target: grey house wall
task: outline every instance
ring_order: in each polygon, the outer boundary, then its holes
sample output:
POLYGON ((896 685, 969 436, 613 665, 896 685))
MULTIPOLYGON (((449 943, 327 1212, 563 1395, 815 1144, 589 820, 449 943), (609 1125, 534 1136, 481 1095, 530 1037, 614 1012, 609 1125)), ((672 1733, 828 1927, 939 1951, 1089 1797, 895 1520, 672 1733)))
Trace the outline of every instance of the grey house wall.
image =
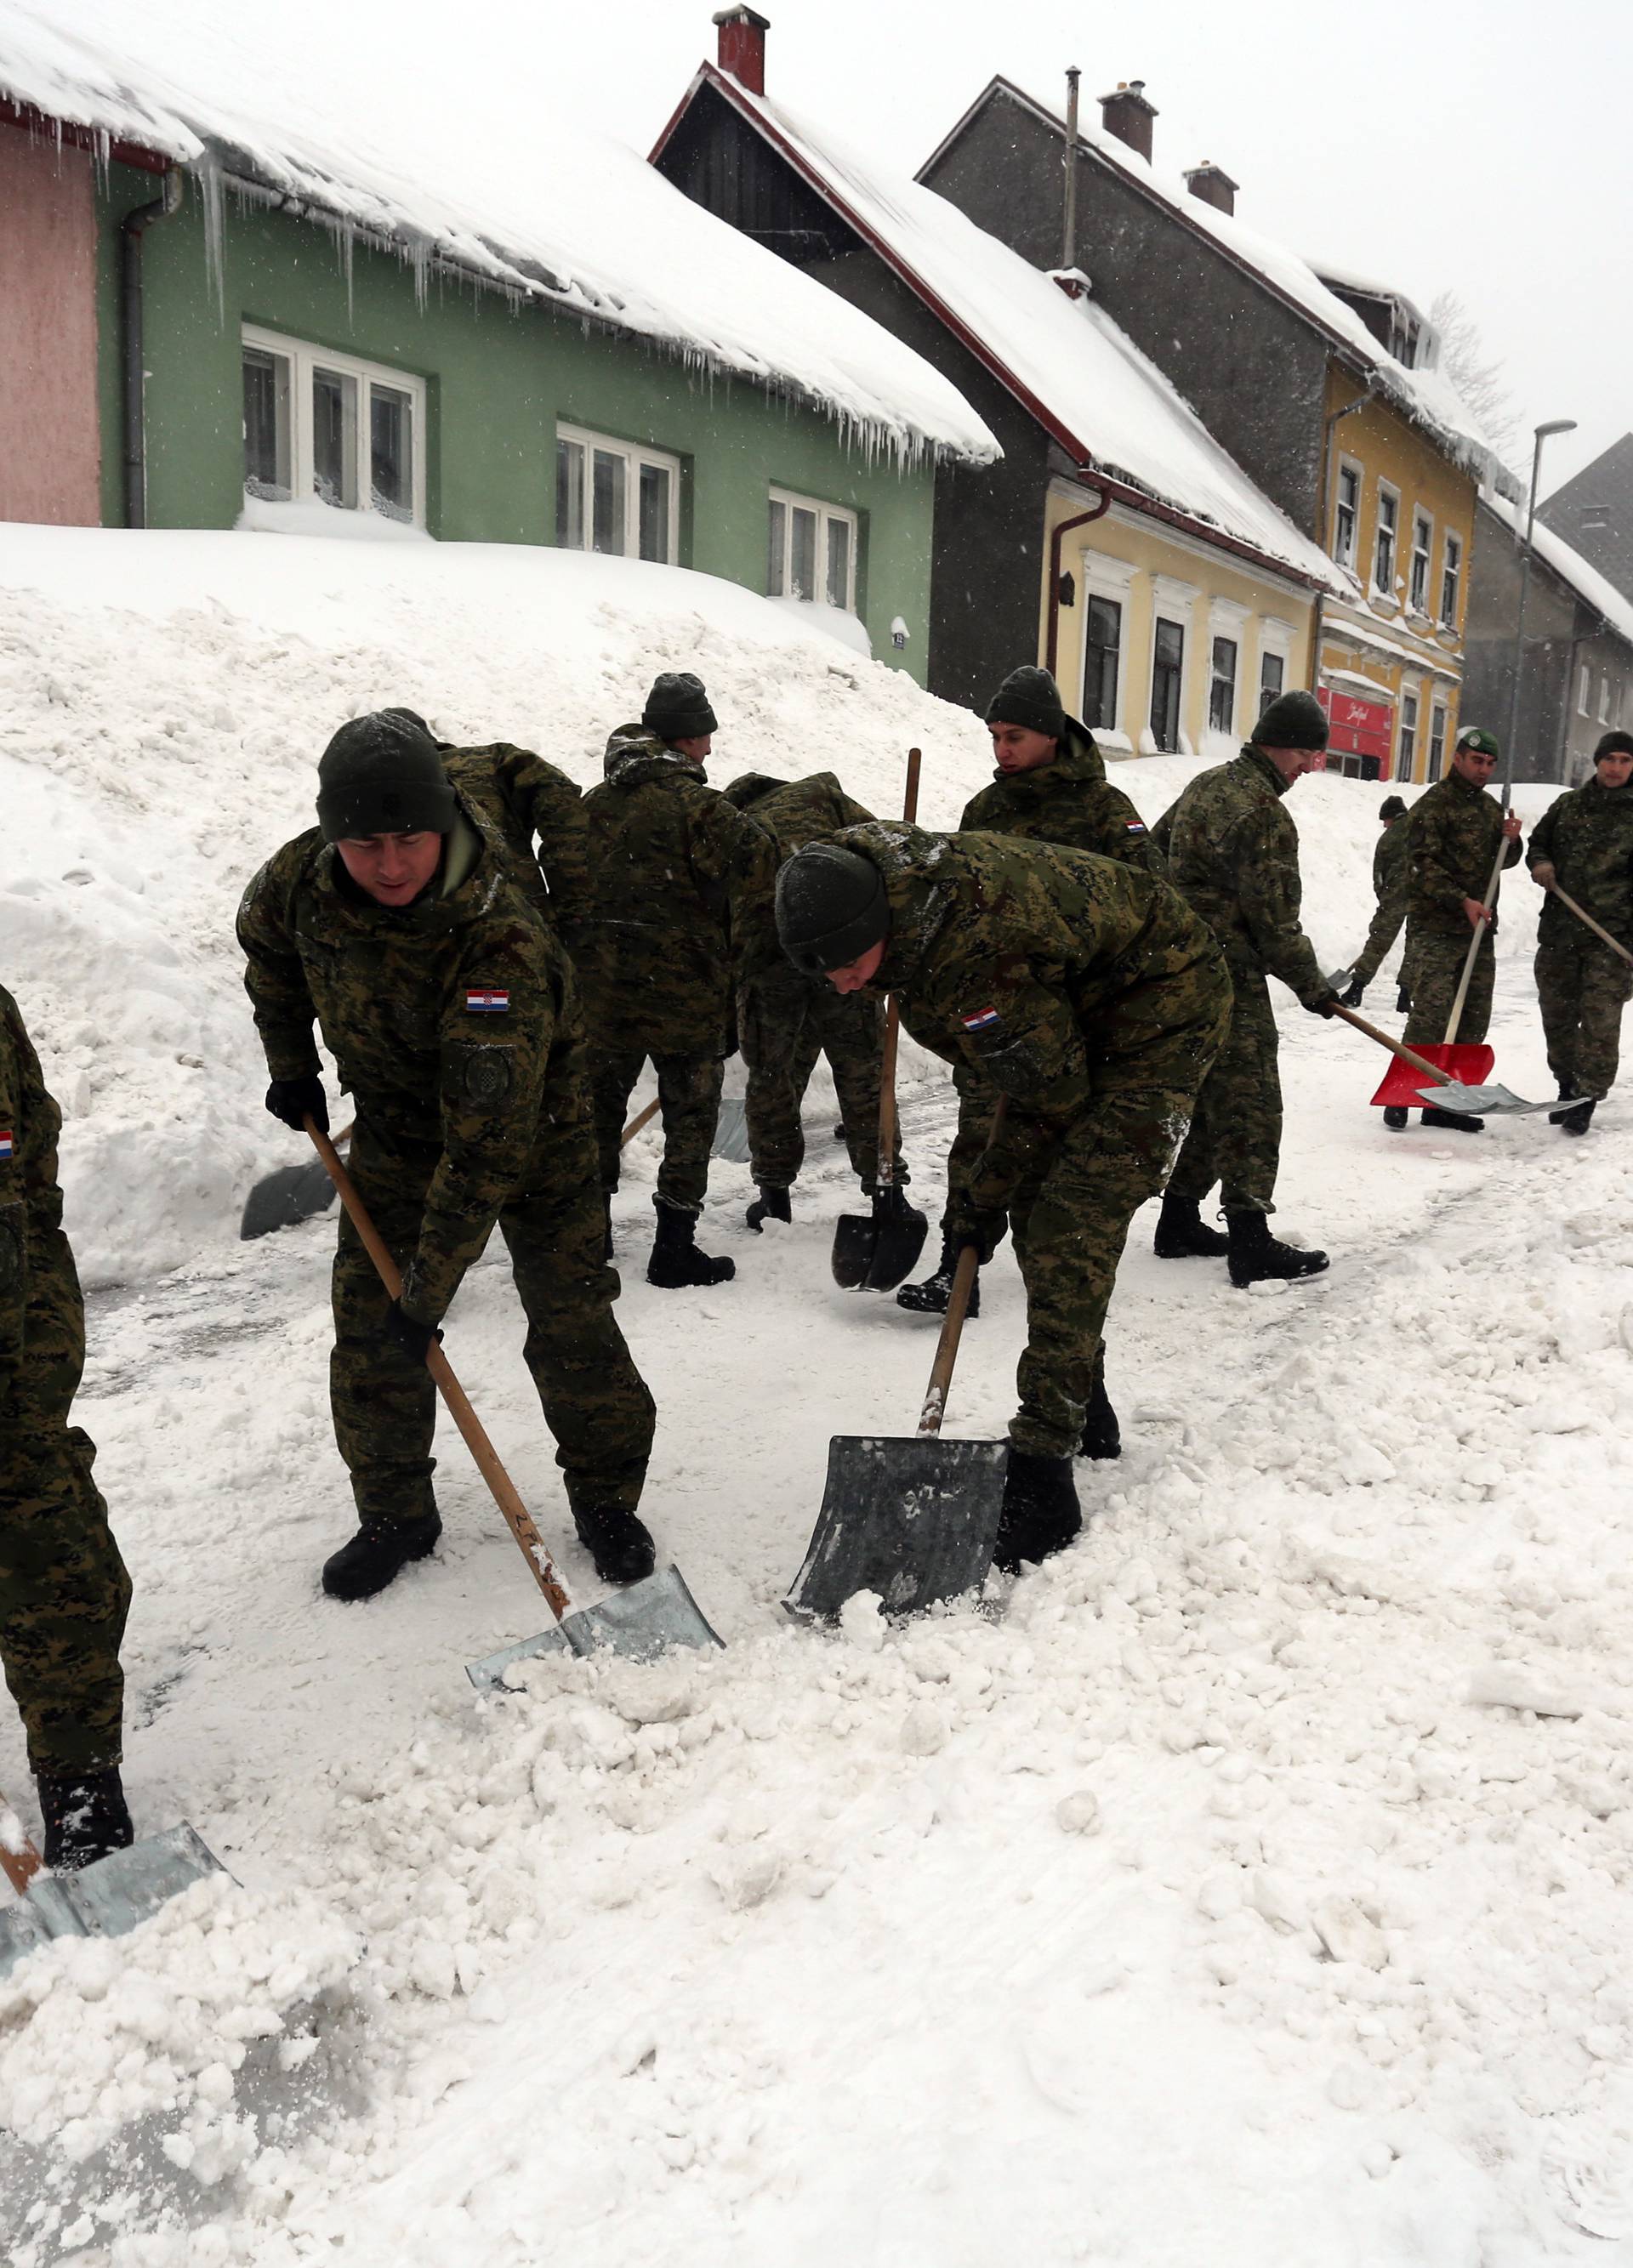
POLYGON ((1538 517, 1626 596, 1633 599, 1633 432, 1624 436, 1538 507, 1538 517))
MULTIPOLYGON (((1607 726, 1598 714, 1597 690, 1601 673, 1624 687, 1633 681, 1633 650, 1540 558, 1533 565, 1526 605, 1525 669, 1522 674, 1514 777, 1520 782, 1577 784, 1591 771, 1592 750, 1607 726), (1577 702, 1578 673, 1585 664, 1592 672, 1594 695, 1589 716, 1581 715, 1577 702)), ((1482 725, 1506 742, 1520 581, 1520 553, 1510 527, 1482 504, 1478 510, 1467 607, 1461 718, 1466 725, 1482 725)))
MULTIPOLYGON (((1078 262, 1090 276, 1094 298, 1175 384, 1207 426, 1259 486, 1308 534, 1316 537, 1328 343, 1312 325, 1149 195, 1085 147, 1078 173, 1078 262)), ((1063 133, 998 87, 979 106, 963 132, 919 177, 982 227, 1042 269, 1060 265, 1063 133)))

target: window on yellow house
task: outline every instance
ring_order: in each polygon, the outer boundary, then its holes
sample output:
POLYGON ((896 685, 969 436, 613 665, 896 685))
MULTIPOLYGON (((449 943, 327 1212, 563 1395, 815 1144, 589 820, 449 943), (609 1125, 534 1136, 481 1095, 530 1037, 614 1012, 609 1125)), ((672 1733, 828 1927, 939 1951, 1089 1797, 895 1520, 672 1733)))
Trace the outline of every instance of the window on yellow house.
POLYGON ((1462 543, 1460 538, 1449 531, 1445 534, 1440 609, 1440 618, 1443 627, 1453 630, 1457 629, 1462 556, 1462 543))
POLYGON ((1414 612, 1422 615, 1428 611, 1433 526, 1429 517, 1419 511, 1414 514, 1413 541, 1409 581, 1409 603, 1414 612))
POLYGON ((1338 474, 1334 556, 1342 565, 1353 567, 1356 562, 1360 488, 1360 472, 1358 467, 1341 462, 1338 474))
POLYGON ((1394 778, 1399 782, 1410 782, 1414 776, 1419 716, 1419 697, 1416 692, 1403 692, 1400 702, 1399 732, 1394 778))
POLYGON ((1397 492, 1379 483, 1372 585, 1377 592, 1393 600, 1395 594, 1396 559, 1399 523, 1400 500, 1397 492))

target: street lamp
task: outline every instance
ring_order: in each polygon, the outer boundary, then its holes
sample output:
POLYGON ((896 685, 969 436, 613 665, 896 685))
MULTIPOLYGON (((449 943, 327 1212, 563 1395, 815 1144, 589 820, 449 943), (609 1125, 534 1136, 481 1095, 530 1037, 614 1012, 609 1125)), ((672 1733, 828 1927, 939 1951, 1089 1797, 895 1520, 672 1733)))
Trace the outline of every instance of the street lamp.
POLYGON ((1559 419, 1539 424, 1534 430, 1533 455, 1527 503, 1508 725, 1502 802, 1505 811, 1511 803, 1518 720, 1521 674, 1523 669, 1525 619, 1531 566, 1533 528, 1540 479, 1540 468, 1543 442, 1550 437, 1576 430, 1577 420, 1559 419))

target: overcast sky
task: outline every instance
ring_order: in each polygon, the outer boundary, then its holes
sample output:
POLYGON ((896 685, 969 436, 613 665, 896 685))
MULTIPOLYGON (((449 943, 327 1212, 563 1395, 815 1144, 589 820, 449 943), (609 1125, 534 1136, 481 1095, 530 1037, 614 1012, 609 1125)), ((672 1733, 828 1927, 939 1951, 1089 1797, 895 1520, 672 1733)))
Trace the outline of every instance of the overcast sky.
MULTIPOLYGON (((1545 494, 1633 425, 1633 0, 1370 0, 1349 9, 1310 0, 760 0, 768 17, 767 89, 911 173, 995 72, 1063 107, 1065 68, 1082 67, 1085 100, 1137 76, 1157 108, 1156 156, 1173 170, 1211 157, 1240 182, 1239 216, 1309 254, 1396 282, 1424 307, 1447 285, 1460 292, 1514 390, 1524 425, 1572 416, 1580 430, 1548 445, 1545 494)), ((284 0, 278 20, 305 15, 314 27, 305 68, 321 70, 337 23, 351 18, 350 55, 366 56, 366 30, 401 57, 412 26, 433 84, 506 114, 535 85, 647 150, 701 59, 715 51, 711 0, 284 0)))

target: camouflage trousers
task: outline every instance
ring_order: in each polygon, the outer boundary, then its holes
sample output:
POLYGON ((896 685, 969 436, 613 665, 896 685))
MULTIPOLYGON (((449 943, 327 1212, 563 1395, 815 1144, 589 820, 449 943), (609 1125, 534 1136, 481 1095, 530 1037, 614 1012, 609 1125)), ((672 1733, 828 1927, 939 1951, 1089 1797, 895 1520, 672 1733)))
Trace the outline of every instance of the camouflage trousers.
MULTIPOLYGON (((1412 1005, 1402 1035, 1408 1044, 1444 1042, 1472 936, 1467 926, 1460 933, 1417 926, 1408 929, 1407 951, 1411 962, 1410 994, 1412 1005)), ((1494 992, 1495 946, 1487 924, 1474 963, 1456 1037, 1459 1042, 1478 1043, 1487 1038, 1494 992)))
MULTIPOLYGON (((819 1055, 825 1056, 834 1080, 851 1166, 864 1185, 872 1185, 876 1169, 882 1047, 880 1007, 861 995, 841 996, 824 980, 809 979, 791 965, 763 970, 740 988, 737 1010, 740 1042, 748 1073, 746 1108, 754 1178, 762 1188, 789 1189, 797 1178, 805 1152, 800 1107, 819 1055)), ((895 1149, 897 1181, 905 1182, 898 1134, 895 1149)))
POLYGON ((996 1090, 968 1068, 959 1064, 954 1068, 954 1084, 958 1098, 958 1115, 956 1133, 948 1154, 946 1173, 947 1194, 942 1222, 944 1233, 950 1234, 957 1221, 966 1210, 972 1176, 988 1140, 997 1099, 996 1090))
MULTIPOLYGON (((723 1060, 713 1055, 653 1057, 664 1138, 656 1192, 663 1201, 695 1213, 701 1211, 706 1194, 711 1149, 718 1120, 724 1073, 723 1060)), ((620 1177, 620 1142, 632 1090, 647 1057, 642 1049, 606 1048, 591 1043, 587 1054, 601 1189, 609 1195, 617 1188, 620 1177)))
MULTIPOLYGON (((604 1219, 589 1126, 581 1122, 559 1126, 546 1146, 534 1185, 514 1194, 498 1216, 528 1326, 523 1348, 573 1509, 635 1508, 640 1496, 654 1432, 654 1401, 633 1362, 612 1310, 619 1278, 603 1258, 604 1219)), ((337 1447, 350 1471, 359 1517, 387 1521, 423 1517, 436 1510, 432 1482, 436 1395, 432 1378, 386 1335, 387 1293, 348 1217, 343 1214, 332 1281, 336 1341, 331 1360, 331 1404, 337 1447)), ((351 1172, 376 1227, 401 1266, 417 1244, 425 1199, 440 1153, 437 1145, 403 1139, 359 1117, 351 1146, 351 1172)))
POLYGON ((1265 978, 1233 971, 1234 996, 1228 1033, 1198 1094, 1191 1128, 1167 1186, 1171 1196, 1200 1204, 1217 1181, 1224 1212, 1273 1212, 1282 1126, 1278 1033, 1265 978))
POLYGON ((9 1387, 0 1373, 0 1662, 25 1725, 31 1770, 77 1774, 121 1761, 123 1680, 118 1655, 132 1591, 92 1474, 95 1447, 83 1429, 68 1422, 84 1366, 84 1307, 71 1252, 61 1229, 41 1226, 37 1218, 29 1223, 29 1286, 22 1351, 9 1387))
POLYGON ((1600 1100, 1610 1093, 1617 1074, 1622 1013, 1633 985, 1633 970, 1574 920, 1571 928, 1540 941, 1533 963, 1549 1068, 1563 1093, 1600 1100))

